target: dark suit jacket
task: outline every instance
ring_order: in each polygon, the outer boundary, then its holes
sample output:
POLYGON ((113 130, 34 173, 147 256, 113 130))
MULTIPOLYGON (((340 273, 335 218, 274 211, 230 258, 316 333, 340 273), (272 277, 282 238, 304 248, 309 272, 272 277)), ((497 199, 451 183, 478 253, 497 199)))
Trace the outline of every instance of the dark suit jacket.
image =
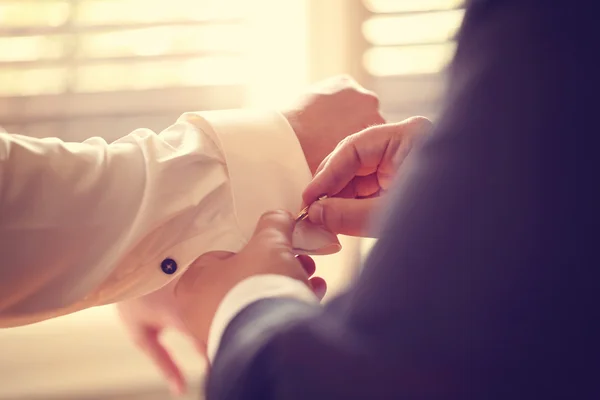
POLYGON ((600 54, 597 4, 578 1, 471 1, 460 35, 457 53, 449 72, 450 88, 436 133, 405 165, 386 216, 386 227, 355 286, 322 309, 291 300, 271 299, 256 302, 240 313, 227 328, 207 385, 208 399, 548 399, 600 399, 599 222, 600 194, 598 131, 600 54))

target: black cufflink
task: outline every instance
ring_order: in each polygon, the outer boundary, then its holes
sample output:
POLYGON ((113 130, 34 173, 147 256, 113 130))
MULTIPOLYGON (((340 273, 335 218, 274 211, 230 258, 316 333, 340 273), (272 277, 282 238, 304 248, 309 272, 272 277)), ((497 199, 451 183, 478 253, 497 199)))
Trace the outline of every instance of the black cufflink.
POLYGON ((164 273, 170 275, 176 272, 177 268, 177 264, 174 260, 170 258, 165 258, 161 263, 161 268, 164 273))

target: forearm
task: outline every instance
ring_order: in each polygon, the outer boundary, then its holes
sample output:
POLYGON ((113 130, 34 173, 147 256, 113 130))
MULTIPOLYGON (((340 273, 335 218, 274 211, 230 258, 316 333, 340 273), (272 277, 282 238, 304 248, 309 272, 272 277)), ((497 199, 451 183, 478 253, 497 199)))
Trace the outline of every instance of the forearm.
MULTIPOLYGON (((95 137, 82 143, 68 143, 53 139, 39 139, 3 134, 0 152, 2 215, 0 231, 3 258, 0 309, 5 316, 34 313, 46 309, 62 309, 83 298, 110 275, 114 268, 137 248, 135 255, 120 273, 124 275, 133 273, 144 265, 149 254, 143 252, 140 243, 150 234, 178 220, 187 215, 190 220, 195 214, 198 204, 225 181, 226 175, 215 146, 191 124, 180 122, 159 135, 147 130, 138 130, 112 144, 95 137), (211 181, 202 181, 202 176, 211 176, 211 181)), ((164 237, 154 236, 168 246, 178 239, 165 232, 164 237)), ((154 275, 160 278, 164 273, 158 268, 154 275)))
POLYGON ((2 181, 0 187, 3 202, 0 223, 1 246, 5 264, 0 270, 2 291, 0 306, 1 324, 10 325, 28 323, 85 308, 138 296, 158 289, 180 274, 201 254, 215 250, 238 252, 249 238, 260 215, 270 209, 286 209, 294 213, 300 208, 301 192, 310 179, 310 172, 294 132, 283 116, 277 112, 232 110, 215 112, 185 114, 178 123, 158 135, 146 130, 139 130, 110 145, 97 138, 81 143, 66 143, 53 139, 34 139, 11 135, 2 135, 2 181), (162 265, 167 260, 175 261, 173 274, 163 272, 162 265))

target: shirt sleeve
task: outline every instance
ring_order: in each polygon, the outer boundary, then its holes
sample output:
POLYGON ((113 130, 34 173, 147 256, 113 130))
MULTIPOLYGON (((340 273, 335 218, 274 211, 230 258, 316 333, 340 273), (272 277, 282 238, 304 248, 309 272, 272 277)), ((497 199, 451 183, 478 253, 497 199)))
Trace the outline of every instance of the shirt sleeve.
POLYGON ((3 256, 0 270, 0 326, 12 326, 34 322, 92 306, 114 302, 148 293, 163 286, 186 270, 194 259, 205 252, 216 250, 239 251, 250 237, 259 213, 272 208, 298 209, 302 190, 311 177, 302 149, 286 119, 277 112, 232 110, 226 111, 184 114, 173 126, 158 134, 146 129, 137 130, 111 144, 97 137, 79 143, 67 143, 54 138, 38 139, 0 132, 0 252, 3 256), (260 196, 250 195, 260 187, 269 188, 260 196), (259 207, 252 201, 262 201, 259 207))

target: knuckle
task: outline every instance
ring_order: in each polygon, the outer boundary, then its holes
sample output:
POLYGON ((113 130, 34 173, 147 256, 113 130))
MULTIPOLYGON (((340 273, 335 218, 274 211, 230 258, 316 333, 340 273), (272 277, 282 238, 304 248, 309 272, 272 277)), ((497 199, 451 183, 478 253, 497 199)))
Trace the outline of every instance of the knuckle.
POLYGON ((286 253, 287 252, 282 251, 282 250, 279 246, 273 245, 274 246, 269 246, 269 247, 266 251, 266 253, 268 257, 268 259, 273 260, 279 259, 283 257, 286 253))
POLYGON ((347 74, 342 74, 338 75, 337 79, 340 83, 347 84, 354 84, 355 82, 354 78, 351 75, 347 74))
POLYGON ((281 210, 273 210, 265 212, 261 217, 261 220, 265 222, 276 222, 285 220, 289 219, 290 215, 287 211, 281 210))
POLYGON ((340 140, 332 153, 329 161, 334 161, 332 162, 328 162, 324 167, 324 169, 330 169, 332 164, 333 165, 341 159, 347 158, 349 153, 352 149, 352 147, 356 141, 356 136, 359 134, 353 134, 348 136, 347 136, 340 140))
MULTIPOLYGON (((347 136, 344 140, 343 148, 347 151, 351 151, 354 152, 354 148, 358 145, 360 145, 362 133, 363 131, 347 136)), ((372 128, 366 128, 368 129, 366 130, 370 129, 372 128)))
POLYGON ((359 85, 348 75, 338 75, 330 78, 324 81, 317 85, 320 94, 325 97, 345 96, 352 92, 357 92, 356 87, 359 85))
POLYGON ((364 89, 362 93, 362 96, 367 100, 374 103, 379 104, 379 99, 376 93, 372 91, 365 89, 364 89))
POLYGON ((335 82, 336 86, 338 86, 341 92, 354 93, 360 93, 365 90, 361 86, 351 75, 344 74, 336 77, 335 82))
POLYGON ((337 148, 340 152, 341 151, 347 147, 352 145, 352 141, 355 140, 354 138, 356 134, 353 134, 345 137, 338 143, 337 148))
POLYGON ((277 216, 278 211, 276 210, 271 210, 264 212, 261 217, 262 220, 267 220, 273 218, 276 214, 277 216))
POLYGON ((375 109, 379 109, 380 105, 380 101, 377 95, 373 93, 367 95, 370 102, 375 109))
POLYGON ((415 116, 408 119, 407 122, 413 132, 420 135, 426 135, 430 133, 433 128, 433 124, 428 118, 421 116, 415 116))
POLYGON ((284 211, 277 210, 275 211, 269 211, 264 213, 260 218, 254 233, 254 237, 258 238, 263 238, 272 234, 271 232, 282 226, 291 218, 290 214, 284 211))
POLYGON ((356 94, 356 102, 360 103, 362 108, 368 110, 369 113, 375 112, 379 110, 380 102, 378 97, 375 93, 367 91, 363 91, 355 90, 356 94))
POLYGON ((378 96, 374 92, 367 90, 363 88, 357 88, 359 89, 354 89, 354 93, 352 94, 354 97, 356 102, 359 103, 362 109, 365 110, 371 115, 378 112, 380 107, 380 100, 378 96))
POLYGON ((341 87, 338 93, 340 96, 344 96, 346 97, 348 101, 350 101, 354 98, 356 98, 353 96, 360 96, 360 94, 356 88, 357 87, 344 85, 345 86, 341 87))
POLYGON ((375 135, 380 135, 378 134, 384 135, 387 133, 391 126, 386 124, 376 124, 370 126, 357 134, 354 140, 370 140, 367 138, 371 138, 375 135))

